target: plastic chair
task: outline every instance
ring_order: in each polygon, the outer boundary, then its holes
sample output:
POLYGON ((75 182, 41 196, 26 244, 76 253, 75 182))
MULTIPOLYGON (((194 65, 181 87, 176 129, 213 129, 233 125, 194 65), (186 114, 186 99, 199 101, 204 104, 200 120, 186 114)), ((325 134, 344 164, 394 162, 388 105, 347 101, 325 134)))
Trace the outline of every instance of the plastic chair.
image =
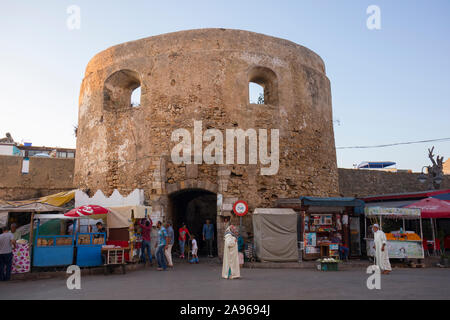
POLYGON ((422 242, 425 255, 425 256, 429 256, 430 255, 429 253, 428 242, 427 242, 428 240, 424 238, 423 238, 422 242))
POLYGON ((450 250, 450 235, 447 235, 444 240, 444 249, 446 250, 450 250))
POLYGON ((434 251, 436 255, 442 255, 442 249, 441 251, 440 241, 439 239, 435 239, 435 242, 434 251))

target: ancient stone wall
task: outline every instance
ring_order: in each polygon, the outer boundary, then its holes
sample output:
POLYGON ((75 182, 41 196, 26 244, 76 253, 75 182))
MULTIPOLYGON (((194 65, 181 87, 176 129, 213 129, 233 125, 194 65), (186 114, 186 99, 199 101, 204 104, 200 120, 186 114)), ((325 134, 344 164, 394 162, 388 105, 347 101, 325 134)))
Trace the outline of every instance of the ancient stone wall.
MULTIPOLYGON (((416 192, 429 190, 429 183, 421 183, 418 179, 419 173, 397 172, 389 172, 370 170, 359 170, 338 168, 339 178, 339 188, 341 196, 358 197, 362 197, 372 195, 377 195, 399 193, 416 192)), ((443 181, 441 184, 440 189, 450 189, 450 175, 444 175, 443 181)))
POLYGON ((326 76, 323 61, 312 51, 291 42, 245 31, 218 29, 207 29, 172 33, 125 43, 108 49, 95 56, 88 65, 80 94, 75 182, 78 186, 92 190, 101 189, 107 193, 116 188, 125 192, 141 187, 152 201, 167 193, 166 185, 187 180, 185 165, 175 165, 170 158, 170 151, 177 144, 170 139, 173 131, 180 128, 192 130, 194 119, 203 121, 203 129, 216 128, 224 132, 228 128, 280 129, 280 169, 275 176, 260 176, 259 165, 238 165, 222 166, 228 175, 218 176, 220 165, 198 165, 195 179, 205 180, 217 185, 222 181, 219 192, 249 200, 252 206, 268 206, 278 197, 286 197, 299 193, 321 196, 338 194, 338 186, 331 107, 330 83, 326 76), (248 104, 248 81, 260 82, 269 89, 266 105, 248 104), (131 91, 140 85, 142 90, 140 107, 131 107, 129 101, 131 91))
POLYGON ((0 158, 0 199, 5 200, 21 200, 35 198, 60 192, 74 189, 73 179, 75 159, 46 158, 38 158, 31 157, 29 165, 29 173, 22 175, 22 164, 23 158, 16 156, 6 156, 2 155, 0 158))

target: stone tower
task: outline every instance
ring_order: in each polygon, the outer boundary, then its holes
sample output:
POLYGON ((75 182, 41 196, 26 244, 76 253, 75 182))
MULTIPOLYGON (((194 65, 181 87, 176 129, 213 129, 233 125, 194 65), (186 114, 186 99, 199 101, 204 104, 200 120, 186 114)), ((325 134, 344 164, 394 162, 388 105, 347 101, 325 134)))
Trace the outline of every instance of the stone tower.
MULTIPOLYGON (((289 41, 247 31, 223 29, 201 29, 166 34, 120 44, 97 54, 88 64, 79 97, 79 117, 75 174, 76 185, 93 193, 100 188, 106 195, 117 189, 124 195, 137 188, 144 189, 147 203, 174 222, 176 228, 184 220, 198 233, 198 226, 207 216, 217 225, 218 236, 221 240, 223 216, 231 215, 231 205, 238 199, 247 201, 251 210, 256 207, 271 207, 278 198, 297 197, 302 195, 331 196, 339 194, 332 116, 330 85, 322 59, 312 51, 289 41), (192 133, 192 150, 194 150, 194 121, 201 121, 201 133, 213 128, 223 132, 224 153, 230 141, 225 139, 227 129, 254 129, 258 135, 260 129, 267 129, 270 146, 270 131, 279 130, 279 169, 275 175, 261 175, 261 168, 269 166, 260 162, 250 164, 250 138, 247 144, 245 164, 225 163, 195 163, 193 154, 191 164, 174 162, 171 153, 178 142, 170 138, 176 129, 185 129, 192 133), (249 82, 257 83, 264 88, 264 104, 249 103, 249 82), (131 92, 139 86, 141 90, 140 105, 135 106, 130 103, 131 92)), ((250 228, 251 220, 250 216, 244 218, 244 225, 250 228)), ((203 141, 199 144, 203 149, 211 142, 203 141)))

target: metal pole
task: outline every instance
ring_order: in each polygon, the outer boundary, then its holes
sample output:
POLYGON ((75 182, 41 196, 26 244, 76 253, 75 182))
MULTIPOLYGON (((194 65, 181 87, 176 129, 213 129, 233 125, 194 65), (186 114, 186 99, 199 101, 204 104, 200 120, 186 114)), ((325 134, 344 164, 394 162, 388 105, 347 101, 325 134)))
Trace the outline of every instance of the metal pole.
MULTIPOLYGON (((419 217, 420 225, 420 233, 422 242, 423 244, 423 236, 422 223, 422 219, 423 218, 419 217)), ((425 254, 424 251, 423 245, 421 246, 422 248, 423 255, 425 254)))
POLYGON ((240 216, 240 222, 239 233, 242 237, 242 216, 240 216))
POLYGON ((435 245, 435 232, 433 224, 433 218, 430 218, 431 228, 432 232, 433 244, 433 252, 434 256, 436 252, 435 248, 436 250, 435 245))

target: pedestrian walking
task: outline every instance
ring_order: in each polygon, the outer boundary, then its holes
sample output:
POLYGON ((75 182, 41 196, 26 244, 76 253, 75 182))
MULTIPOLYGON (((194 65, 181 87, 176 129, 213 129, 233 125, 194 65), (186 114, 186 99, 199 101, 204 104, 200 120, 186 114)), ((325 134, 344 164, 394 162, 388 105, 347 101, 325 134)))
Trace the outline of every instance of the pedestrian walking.
POLYGON ((139 225, 142 231, 141 232, 142 237, 141 254, 141 259, 143 262, 145 267, 146 261, 146 252, 148 253, 149 263, 151 266, 152 262, 151 241, 151 232, 153 224, 152 223, 152 219, 148 218, 146 219, 142 219, 139 223, 139 225))
POLYGON ((192 259, 188 262, 193 263, 199 263, 198 254, 198 247, 197 242, 195 238, 195 235, 191 235, 190 239, 191 241, 191 247, 192 259))
POLYGON ((14 238, 14 234, 9 231, 7 227, 2 230, 0 227, 0 281, 9 281, 10 279, 12 264, 13 258, 13 254, 12 252, 16 245, 16 241, 14 238))
POLYGON ((162 271, 167 269, 166 259, 165 258, 164 251, 166 248, 169 241, 167 234, 167 232, 163 225, 161 221, 157 221, 158 237, 158 241, 155 247, 156 247, 156 257, 158 265, 157 271, 162 271))
POLYGON ((183 223, 181 228, 179 230, 179 238, 180 256, 181 260, 185 258, 184 252, 185 254, 185 243, 187 239, 187 234, 190 238, 191 236, 188 229, 187 228, 185 223, 183 223))
POLYGON ((210 219, 206 219, 206 223, 204 224, 202 233, 203 235, 203 241, 205 241, 208 255, 208 257, 213 257, 213 251, 214 231, 214 225, 212 224, 210 219))
POLYGON ((386 245, 387 245, 387 241, 385 233, 381 230, 378 224, 374 224, 372 228, 374 235, 375 262, 382 272, 382 274, 389 274, 392 269, 389 260, 388 251, 386 245))
POLYGON ((169 220, 166 224, 167 236, 169 241, 168 242, 166 246, 165 252, 165 256, 167 261, 168 268, 169 267, 173 268, 172 255, 172 249, 174 242, 175 234, 174 236, 174 231, 172 225, 172 224, 169 220))
POLYGON ((240 278, 240 271, 238 251, 238 241, 239 233, 234 225, 230 225, 227 229, 224 236, 224 249, 223 260, 222 277, 226 279, 233 279, 240 278))

